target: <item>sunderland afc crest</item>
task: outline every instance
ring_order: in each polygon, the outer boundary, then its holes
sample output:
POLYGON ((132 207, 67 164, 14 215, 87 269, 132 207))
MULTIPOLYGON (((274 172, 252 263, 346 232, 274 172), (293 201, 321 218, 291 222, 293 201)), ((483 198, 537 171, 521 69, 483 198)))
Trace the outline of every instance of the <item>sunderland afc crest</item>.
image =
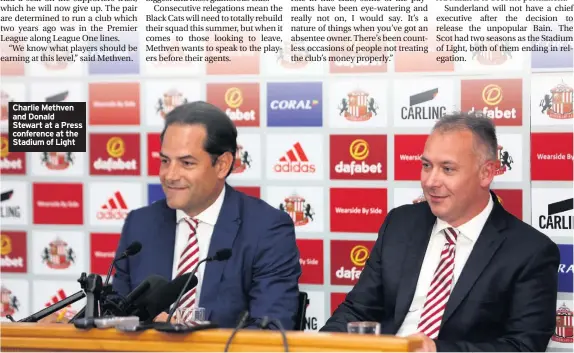
POLYGON ((69 267, 71 263, 75 262, 75 255, 73 249, 65 242, 60 239, 56 239, 50 243, 48 247, 44 248, 42 257, 42 261, 46 263, 49 268, 56 269, 64 269, 69 267))
POLYGON ((163 118, 176 107, 182 104, 187 103, 187 99, 183 97, 182 93, 174 89, 164 93, 162 98, 158 99, 158 102, 156 108, 156 112, 163 118))
POLYGON ((512 166, 510 166, 514 163, 512 157, 507 150, 503 150, 503 146, 498 145, 498 153, 497 168, 495 174, 496 175, 500 175, 504 174, 507 170, 512 170, 512 166))
POLYGON ((246 169, 251 167, 251 161, 252 163, 251 155, 247 152, 249 151, 245 150, 243 146, 239 145, 237 147, 236 155, 233 168, 232 173, 241 173, 245 171, 246 169))
POLYGON ((509 47, 509 42, 498 43, 494 45, 493 44, 476 42, 475 45, 478 49, 473 52, 472 59, 476 59, 480 64, 485 65, 501 65, 506 62, 508 58, 512 58, 511 51, 509 50, 502 50, 502 46, 509 47), (495 50, 490 50, 491 46, 495 46, 495 50))
POLYGON ((71 164, 73 164, 74 158, 72 152, 42 152, 41 162, 49 169, 54 170, 62 170, 67 168, 71 164))
POLYGON ((12 293, 9 289, 4 286, 2 286, 0 290, 1 306, 1 311, 0 316, 5 317, 8 315, 12 315, 19 310, 19 302, 16 296, 12 295, 12 293))
POLYGON ((378 106, 373 98, 367 92, 360 90, 349 92, 346 99, 344 97, 338 107, 340 111, 340 115, 344 115, 345 118, 350 121, 368 121, 373 115, 377 115, 378 106))
POLYGON ((539 106, 542 107, 541 112, 549 117, 553 119, 573 119, 573 108, 574 92, 573 88, 563 83, 561 83, 550 90, 550 93, 545 95, 541 101, 539 106))
POLYGON ((573 316, 573 312, 564 304, 556 311, 556 324, 555 331, 551 339, 553 341, 563 343, 574 343, 573 334, 573 324, 572 320, 573 316))
POLYGON ((301 226, 306 225, 309 221, 313 221, 314 212, 311 205, 306 202, 305 198, 304 198, 295 194, 284 199, 284 203, 279 204, 279 209, 289 214, 293 221, 296 226, 301 226))
POLYGON ((9 102, 13 102, 15 100, 10 98, 9 94, 4 91, 5 90, 0 90, 0 101, 1 107, 0 116, 0 120, 7 120, 8 116, 9 102))

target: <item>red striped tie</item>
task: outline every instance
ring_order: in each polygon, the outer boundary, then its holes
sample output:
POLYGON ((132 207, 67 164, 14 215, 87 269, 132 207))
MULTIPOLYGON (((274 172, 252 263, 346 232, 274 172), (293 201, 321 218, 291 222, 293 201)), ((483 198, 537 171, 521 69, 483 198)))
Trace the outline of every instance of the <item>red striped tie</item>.
POLYGON ((418 326, 419 332, 423 333, 431 339, 435 339, 438 335, 442 319, 450 294, 453 281, 455 258, 455 253, 457 234, 453 228, 446 228, 444 232, 446 239, 441 255, 439 264, 436 270, 428 293, 426 299, 418 326))
MULTIPOLYGON (((199 249, 196 231, 198 225, 198 221, 194 219, 184 219, 189 226, 191 231, 189 237, 186 247, 182 253, 179 262, 177 270, 177 275, 178 277, 193 270, 199 261, 199 249)), ((179 308, 192 308, 196 302, 195 294, 197 289, 194 287, 191 291, 187 292, 181 299, 179 308)))

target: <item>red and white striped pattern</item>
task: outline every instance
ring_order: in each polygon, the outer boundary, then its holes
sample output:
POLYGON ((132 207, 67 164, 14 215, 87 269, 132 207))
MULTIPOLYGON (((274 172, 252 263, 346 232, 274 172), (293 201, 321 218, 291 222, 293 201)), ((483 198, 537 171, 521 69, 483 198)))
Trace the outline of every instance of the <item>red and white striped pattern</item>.
MULTIPOLYGON (((187 245, 181 255, 177 270, 177 275, 178 277, 193 270, 199 261, 199 247, 197 237, 197 231, 198 221, 194 219, 185 219, 185 222, 190 226, 190 233, 187 245)), ((193 308, 196 304, 196 289, 195 287, 185 294, 181 299, 179 308, 193 308)))
POLYGON ((419 332, 423 333, 431 339, 436 339, 438 335, 441 322, 451 291, 453 280, 457 234, 453 228, 446 228, 444 232, 446 239, 445 244, 441 253, 440 261, 435 272, 423 309, 419 322, 418 327, 419 332))

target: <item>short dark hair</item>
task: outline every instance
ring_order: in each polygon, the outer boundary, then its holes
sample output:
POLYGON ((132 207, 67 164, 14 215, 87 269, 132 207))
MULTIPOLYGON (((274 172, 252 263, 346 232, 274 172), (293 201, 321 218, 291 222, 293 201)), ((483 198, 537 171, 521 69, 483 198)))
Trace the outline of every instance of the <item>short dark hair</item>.
MULTIPOLYGON (((431 131, 436 131, 445 132, 455 130, 465 129, 471 131, 475 138, 475 142, 486 147, 486 160, 492 160, 494 161, 498 159, 498 144, 495 126, 492 120, 484 115, 482 112, 473 111, 471 112, 455 112, 447 114, 440 118, 431 131)), ((480 151, 480 146, 476 146, 478 151, 480 151)))
POLYGON ((204 145, 204 149, 211 157, 213 166, 222 154, 229 152, 232 154, 233 159, 231 167, 227 174, 228 177, 233 169, 237 148, 237 129, 232 120, 219 108, 211 104, 204 101, 195 101, 179 105, 166 115, 164 127, 160 135, 160 142, 162 143, 166 131, 169 126, 174 124, 189 125, 203 125, 206 130, 206 139, 204 145))

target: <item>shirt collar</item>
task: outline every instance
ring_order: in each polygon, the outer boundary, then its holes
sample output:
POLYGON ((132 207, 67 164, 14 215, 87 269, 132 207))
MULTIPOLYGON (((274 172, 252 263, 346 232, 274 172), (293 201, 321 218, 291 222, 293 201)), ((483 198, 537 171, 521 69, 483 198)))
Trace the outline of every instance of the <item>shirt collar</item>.
MULTIPOLYGON (((222 206, 225 194, 225 187, 224 187, 215 202, 202 212, 195 217, 198 221, 214 226, 215 226, 222 206)), ((190 217, 183 211, 177 208, 176 213, 176 222, 179 224, 183 220, 190 217)))
POLYGON ((438 234, 448 227, 454 228, 462 235, 473 242, 476 242, 494 206, 494 203, 490 195, 489 201, 486 207, 476 216, 464 224, 456 228, 451 226, 451 225, 437 217, 436 225, 434 235, 438 234))

